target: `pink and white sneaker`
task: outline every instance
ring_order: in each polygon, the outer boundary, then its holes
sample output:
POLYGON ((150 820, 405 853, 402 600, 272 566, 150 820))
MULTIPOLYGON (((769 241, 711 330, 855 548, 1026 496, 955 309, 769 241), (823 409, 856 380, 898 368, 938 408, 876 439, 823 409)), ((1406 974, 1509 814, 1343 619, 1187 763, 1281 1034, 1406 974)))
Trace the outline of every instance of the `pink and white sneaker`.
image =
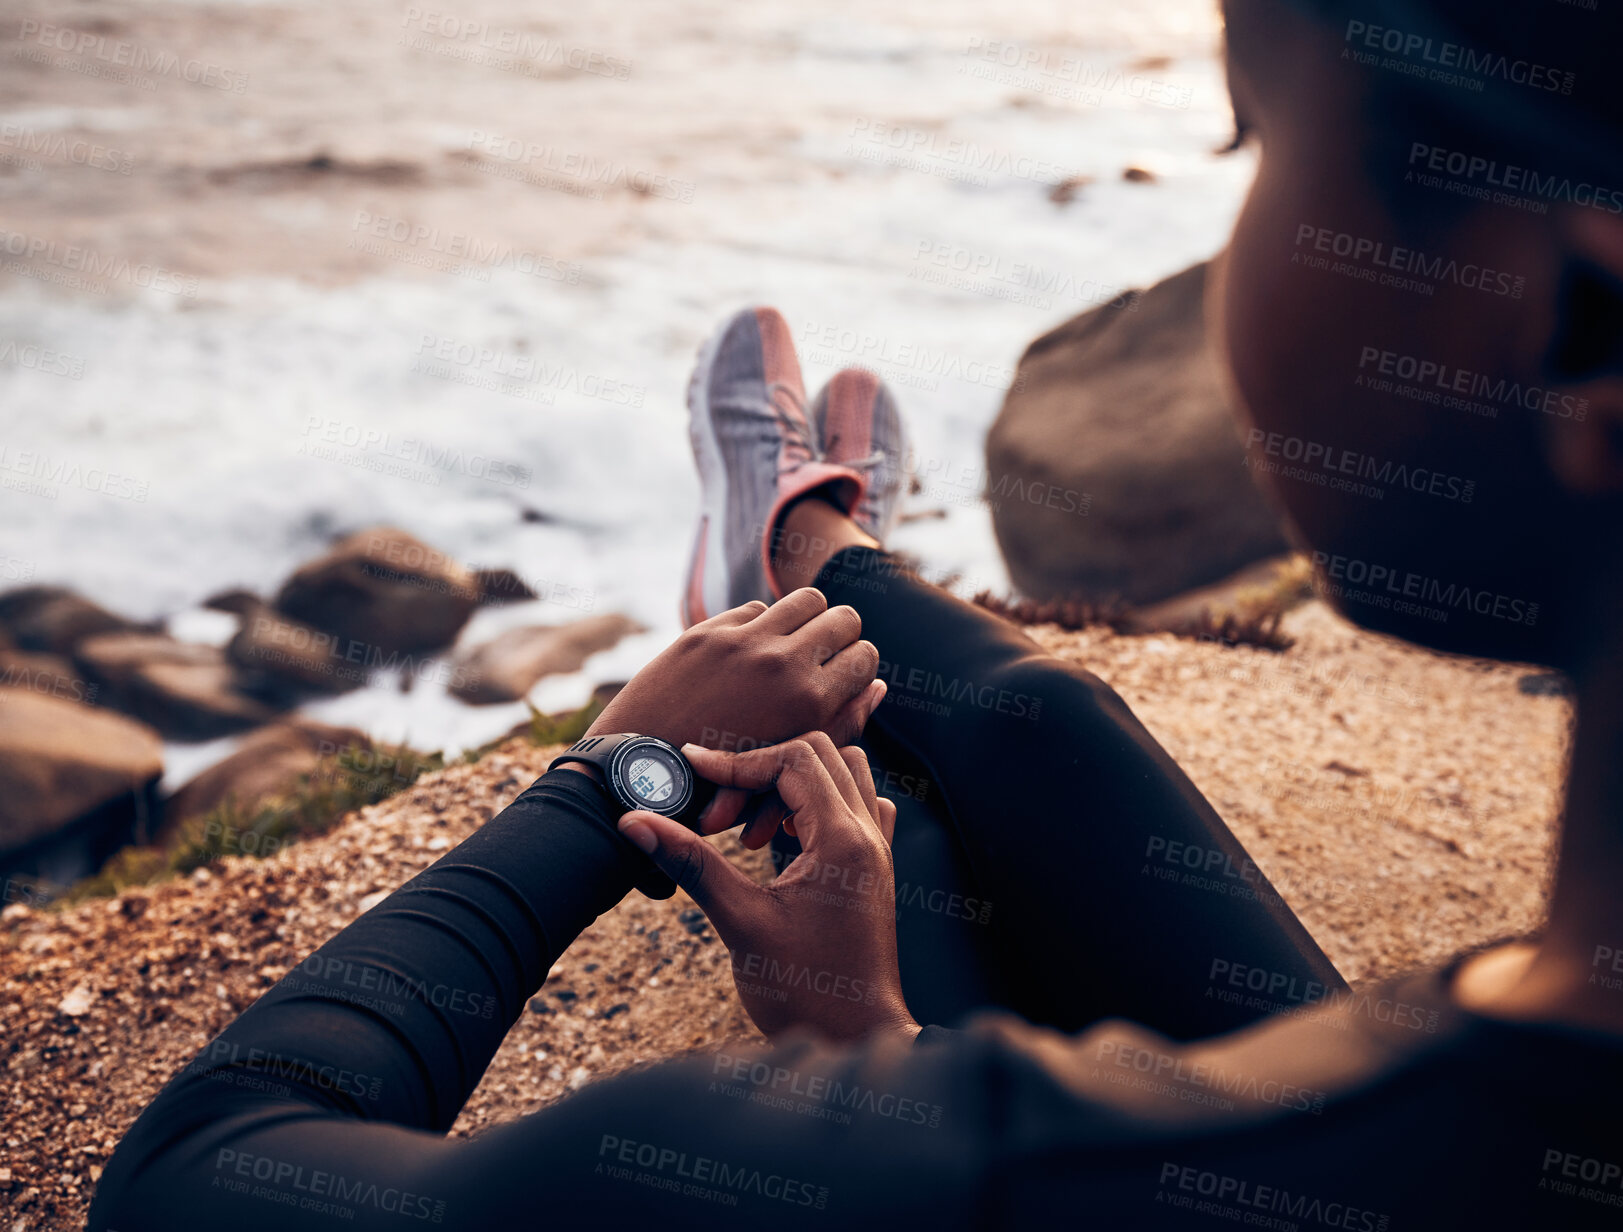
POLYGON ((867 478, 865 492, 850 514, 865 532, 883 542, 894 527, 907 478, 908 439, 894 396, 879 377, 866 369, 850 368, 837 373, 819 392, 812 407, 812 421, 827 462, 856 470, 867 478))
POLYGON ((825 462, 806 412, 803 381, 790 329, 778 311, 766 306, 740 310, 702 347, 689 386, 690 434, 701 480, 701 517, 680 610, 685 628, 755 598, 769 602, 782 596, 771 570, 771 535, 788 504, 814 490, 827 487, 829 498, 848 513, 862 502, 868 482, 859 469, 825 462))

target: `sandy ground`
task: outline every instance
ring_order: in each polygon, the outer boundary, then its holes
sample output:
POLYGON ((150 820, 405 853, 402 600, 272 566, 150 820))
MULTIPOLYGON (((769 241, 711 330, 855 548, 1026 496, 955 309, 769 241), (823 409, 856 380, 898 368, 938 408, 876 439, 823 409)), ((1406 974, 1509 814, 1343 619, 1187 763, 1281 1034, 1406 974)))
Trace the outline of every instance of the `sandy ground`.
MULTIPOLYGON (((1438 657, 1354 629, 1315 603, 1288 617, 1296 646, 1281 654, 1173 639, 1039 628, 1033 634, 1054 653, 1078 658, 1114 685, 1212 801, 1346 976, 1359 981, 1438 961, 1469 945, 1534 927, 1540 918, 1571 708, 1562 697, 1521 692, 1521 669, 1438 657)), ((53 914, 8 907, 0 958, 0 1010, 8 1084, 0 1174, 0 1226, 17 1231, 80 1227, 92 1187, 121 1133, 168 1075, 311 949, 493 815, 541 771, 550 753, 515 741, 473 765, 456 766, 268 861, 230 860, 213 873, 53 914)), ((754 1033, 732 991, 724 949, 682 894, 663 903, 632 897, 576 941, 508 1038, 453 1130, 462 1136, 541 1107, 572 1089, 646 1059, 754 1033)))

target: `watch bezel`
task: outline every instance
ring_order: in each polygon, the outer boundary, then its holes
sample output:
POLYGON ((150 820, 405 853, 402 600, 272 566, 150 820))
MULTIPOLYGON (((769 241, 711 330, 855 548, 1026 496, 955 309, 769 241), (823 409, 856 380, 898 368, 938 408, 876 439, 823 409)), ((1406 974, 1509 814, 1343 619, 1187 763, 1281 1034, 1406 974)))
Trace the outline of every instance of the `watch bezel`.
POLYGON ((694 797, 696 777, 691 767, 675 746, 657 737, 638 736, 620 744, 611 754, 607 768, 609 784, 617 800, 629 810, 644 810, 679 819, 694 797), (628 763, 639 751, 651 746, 658 748, 669 754, 679 768, 682 776, 678 790, 666 804, 657 807, 636 802, 636 797, 627 787, 624 771, 628 763))

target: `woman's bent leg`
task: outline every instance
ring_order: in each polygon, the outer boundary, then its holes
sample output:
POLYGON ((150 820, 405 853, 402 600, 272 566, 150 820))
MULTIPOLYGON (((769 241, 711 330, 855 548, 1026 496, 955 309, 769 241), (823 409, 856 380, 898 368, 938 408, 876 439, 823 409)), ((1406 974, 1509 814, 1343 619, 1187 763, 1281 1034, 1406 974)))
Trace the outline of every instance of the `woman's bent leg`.
MULTIPOLYGON (((951 826, 969 882, 956 892, 976 898, 1005 1001, 1033 1020, 1073 1031, 1104 1016, 1128 1017, 1177 1038, 1193 1038, 1242 1027, 1271 1011, 1234 990, 1227 976, 1258 971, 1276 1001, 1311 1000, 1345 986, 1339 974, 1198 790, 1106 684, 1077 665, 1045 655, 1015 627, 916 578, 881 551, 854 547, 831 558, 818 577, 830 603, 851 604, 863 617, 865 637, 879 647, 889 692, 872 723, 912 761, 887 768, 928 782, 933 814, 951 826)), ((936 963, 964 960, 943 946, 936 963)))

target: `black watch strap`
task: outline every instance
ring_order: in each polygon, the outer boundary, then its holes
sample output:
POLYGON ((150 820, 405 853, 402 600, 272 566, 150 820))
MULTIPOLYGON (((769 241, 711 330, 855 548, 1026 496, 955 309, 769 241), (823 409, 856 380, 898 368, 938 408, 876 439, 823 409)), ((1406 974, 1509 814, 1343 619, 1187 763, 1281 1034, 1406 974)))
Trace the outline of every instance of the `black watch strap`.
POLYGON ((551 761, 548 766, 549 772, 561 764, 572 762, 588 764, 598 768, 605 788, 610 784, 609 770, 612 753, 627 741, 637 737, 632 733, 618 733, 607 735, 583 737, 551 761))
POLYGON ((602 790, 620 813, 648 805, 639 804, 624 793, 615 765, 615 756, 627 743, 636 742, 640 745, 657 745, 685 770, 688 780, 687 789, 683 794, 685 801, 675 811, 661 807, 654 809, 692 828, 699 813, 714 795, 714 785, 699 779, 677 749, 663 740, 634 733, 616 733, 583 737, 548 764, 549 772, 561 764, 574 762, 592 765, 600 772, 602 790))

